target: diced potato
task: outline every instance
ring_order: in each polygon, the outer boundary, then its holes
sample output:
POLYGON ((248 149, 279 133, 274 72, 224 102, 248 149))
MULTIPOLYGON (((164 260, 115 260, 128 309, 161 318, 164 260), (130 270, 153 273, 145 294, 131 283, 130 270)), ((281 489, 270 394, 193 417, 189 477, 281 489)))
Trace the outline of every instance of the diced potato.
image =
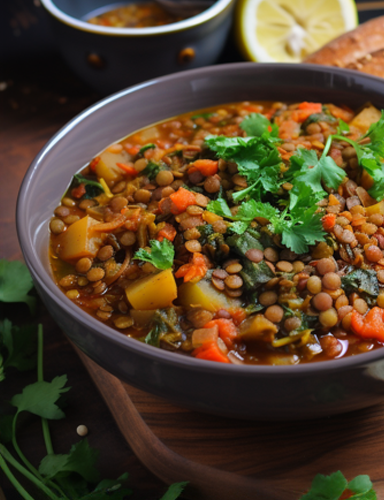
POLYGON ((370 216, 377 213, 378 214, 384 215, 384 201, 382 201, 378 203, 365 208, 367 216, 370 216))
POLYGON ((138 134, 140 138, 141 143, 144 145, 148 143, 152 143, 156 141, 160 137, 160 133, 158 129, 159 128, 155 126, 146 129, 138 134))
POLYGON ((211 342, 217 342, 219 335, 219 329, 217 325, 215 325, 211 328, 203 328, 194 330, 192 334, 192 346, 195 348, 201 347, 204 344, 211 342))
POLYGON ((371 125, 379 120, 381 116, 381 112, 374 106, 370 105, 369 107, 365 108, 353 118, 353 119, 349 124, 349 126, 355 127, 359 129, 364 135, 371 125))
POLYGON ((83 257, 95 257, 103 242, 104 237, 102 233, 93 230, 93 226, 100 223, 88 215, 83 218, 70 225, 67 230, 58 237, 60 248, 60 258, 65 261, 70 262, 83 257))
POLYGON ((229 298, 225 293, 219 291, 213 287, 209 281, 205 280, 200 280, 199 282, 195 283, 188 282, 183 284, 179 287, 179 300, 180 304, 186 307, 193 305, 198 305, 207 310, 212 312, 216 312, 220 309, 228 309, 240 307, 241 303, 238 299, 229 298))
POLYGON ((96 165, 95 170, 97 177, 102 178, 106 181, 107 185, 111 187, 118 182, 124 178, 124 171, 116 165, 117 163, 121 163, 125 164, 130 161, 130 155, 123 149, 120 153, 113 153, 109 151, 104 151, 100 156, 100 161, 96 165))
POLYGON ((161 309, 172 305, 172 301, 177 298, 177 286, 171 269, 168 269, 159 273, 152 274, 134 282, 125 289, 126 295, 128 300, 134 309, 144 310, 161 309))
POLYGON ((275 335, 278 330, 277 326, 262 315, 258 313, 258 315, 250 317, 241 324, 239 334, 242 339, 246 341, 261 340, 269 342, 273 340, 275 335))
POLYGON ((130 311, 130 315, 134 321, 135 326, 141 327, 145 327, 149 326, 156 311, 156 309, 152 310, 137 310, 133 309, 130 311))

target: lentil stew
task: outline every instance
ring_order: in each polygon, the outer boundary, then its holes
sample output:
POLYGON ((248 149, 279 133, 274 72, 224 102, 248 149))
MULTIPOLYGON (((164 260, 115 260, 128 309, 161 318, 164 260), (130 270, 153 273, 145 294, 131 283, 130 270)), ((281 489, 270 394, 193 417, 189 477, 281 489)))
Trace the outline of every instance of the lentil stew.
POLYGON ((75 304, 123 334, 148 344, 206 360, 239 364, 292 364, 329 360, 380 348, 384 342, 384 180, 383 159, 384 117, 372 104, 356 112, 346 107, 319 103, 243 102, 224 105, 182 115, 139 131, 108 147, 75 176, 50 222, 52 271, 57 284, 75 304))

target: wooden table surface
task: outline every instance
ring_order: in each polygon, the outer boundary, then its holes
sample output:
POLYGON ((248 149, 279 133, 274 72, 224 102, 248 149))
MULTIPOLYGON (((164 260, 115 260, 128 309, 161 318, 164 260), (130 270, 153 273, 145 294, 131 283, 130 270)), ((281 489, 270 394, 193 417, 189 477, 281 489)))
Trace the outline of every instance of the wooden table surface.
MULTIPOLYGON (((101 97, 78 80, 57 57, 46 57, 1 69, 0 93, 0 258, 23 259, 18 243, 15 224, 15 209, 18 190, 24 175, 32 160, 49 138, 69 120, 101 97)), ((103 477, 116 478, 126 470, 130 475, 130 484, 134 491, 132 500, 152 500, 160 498, 166 487, 140 464, 120 434, 111 415, 82 364, 63 334, 40 305, 39 319, 43 320, 45 336, 44 356, 46 381, 58 375, 68 373, 68 385, 72 387, 68 395, 67 418, 51 424, 55 453, 67 453, 70 446, 80 440, 75 428, 80 424, 86 424, 90 431, 88 436, 91 446, 100 449, 99 467, 103 477)), ((20 444, 25 454, 36 466, 45 454, 44 444, 39 420, 32 418, 20 437, 20 444)), ((0 385, 0 402, 20 391, 23 386, 36 380, 34 371, 21 374, 14 372, 0 385)), ((0 471, 0 483, 7 500, 15 500, 19 498, 0 471)), ((15 314, 14 308, 6 307, 6 316, 15 314)))

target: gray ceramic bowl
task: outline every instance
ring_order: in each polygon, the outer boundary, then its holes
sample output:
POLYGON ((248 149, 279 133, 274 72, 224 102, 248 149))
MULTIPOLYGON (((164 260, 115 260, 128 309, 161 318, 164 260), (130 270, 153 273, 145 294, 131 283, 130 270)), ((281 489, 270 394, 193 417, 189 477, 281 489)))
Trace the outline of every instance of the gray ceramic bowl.
POLYGON ((288 101, 302 100, 341 103, 356 108, 369 100, 379 107, 384 107, 384 80, 351 71, 310 65, 291 65, 239 63, 205 68, 176 74, 141 84, 111 96, 89 108, 72 120, 51 139, 32 163, 22 184, 17 205, 17 226, 21 247, 39 293, 54 318, 71 340, 100 365, 120 378, 144 390, 166 398, 177 404, 199 410, 226 416, 256 419, 299 419, 325 416, 370 406, 384 400, 384 348, 344 359, 293 366, 247 366, 229 365, 190 358, 155 348, 124 336, 88 315, 70 301, 53 282, 48 262, 48 222, 73 174, 106 146, 141 127, 188 111, 228 102, 266 99, 288 101))
POLYGON ((162 26, 136 29, 107 27, 90 24, 85 21, 90 13, 102 10, 107 5, 113 7, 124 3, 111 0, 40 0, 49 14, 61 53, 68 64, 83 80, 104 94, 110 93, 142 81, 162 75, 212 64, 217 60, 223 48, 231 24, 232 12, 235 0, 217 0, 210 8, 195 16, 180 22, 162 26))

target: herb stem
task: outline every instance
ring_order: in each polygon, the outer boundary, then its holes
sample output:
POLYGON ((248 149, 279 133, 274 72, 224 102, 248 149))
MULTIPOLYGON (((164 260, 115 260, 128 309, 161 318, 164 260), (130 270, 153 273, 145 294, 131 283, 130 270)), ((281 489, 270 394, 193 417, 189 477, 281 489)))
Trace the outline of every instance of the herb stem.
MULTIPOLYGON (((52 500, 61 500, 37 477, 36 477, 24 467, 16 460, 13 457, 4 446, 0 443, 0 460, 7 460, 11 465, 28 479, 40 489, 52 500)), ((28 496, 23 498, 29 499, 34 499, 27 494, 28 496)), ((0 466, 3 463, 0 461, 0 466)), ((8 478, 11 479, 7 474, 8 478)))
POLYGON ((14 417, 13 419, 12 426, 12 443, 14 447, 15 450, 22 461, 29 470, 40 480, 42 480, 42 476, 40 475, 38 471, 29 461, 24 455, 19 447, 17 442, 16 439, 16 425, 17 419, 19 412, 17 412, 14 417))
MULTIPOLYGON (((40 383, 44 381, 43 372, 43 329, 42 324, 38 324, 38 337, 37 360, 37 379, 40 383)), ((42 427, 43 433, 47 454, 54 454, 53 446, 49 429, 49 425, 47 419, 42 418, 42 427)))
POLYGON ((331 146, 333 140, 336 139, 342 141, 344 141, 348 143, 354 147, 356 147, 356 142, 346 137, 339 135, 335 134, 330 136, 329 135, 322 154, 322 157, 325 157, 328 153, 331 146))
POLYGON ((0 451, 0 467, 3 471, 6 476, 11 483, 19 494, 26 500, 34 500, 17 480, 10 470, 5 460, 2 455, 2 451, 0 451))

